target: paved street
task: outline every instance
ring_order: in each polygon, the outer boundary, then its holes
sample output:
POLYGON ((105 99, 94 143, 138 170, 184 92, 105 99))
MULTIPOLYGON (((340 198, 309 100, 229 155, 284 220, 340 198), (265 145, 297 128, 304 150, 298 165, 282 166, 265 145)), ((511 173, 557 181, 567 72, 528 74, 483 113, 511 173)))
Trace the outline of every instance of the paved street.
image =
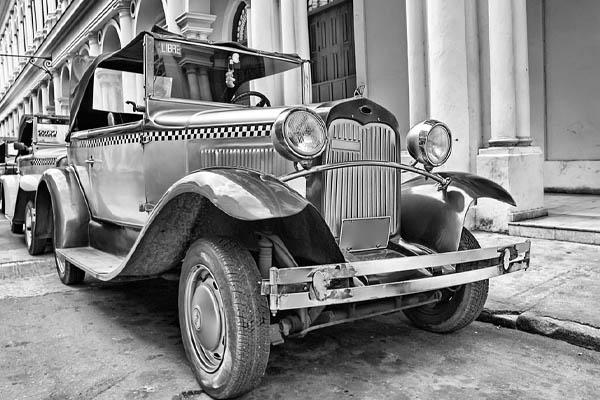
MULTIPOLYGON (((449 398, 530 399, 591 399, 596 397, 600 375, 600 353, 543 337, 478 322, 456 334, 441 336, 420 331, 408 325, 397 314, 315 332, 303 339, 291 341, 272 349, 269 367, 261 386, 245 398, 250 399, 358 398, 379 399, 449 398)), ((198 387, 187 365, 179 335, 176 304, 177 284, 171 281, 155 280, 145 282, 93 283, 75 288, 33 297, 5 298, 0 301, 0 390, 3 399, 164 399, 207 398, 196 393, 198 387)))
MULTIPOLYGON (((73 287, 62 286, 54 271, 52 255, 31 258, 24 249, 21 235, 10 235, 6 221, 0 221, 0 321, 0 399, 205 399, 189 369, 181 343, 177 319, 177 282, 163 280, 105 283, 87 279, 85 285, 73 287)), ((304 339, 292 340, 273 348, 267 373, 260 387, 244 398, 251 399, 357 398, 364 399, 462 398, 515 399, 596 399, 600 377, 600 353, 553 339, 479 322, 454 335, 436 335, 414 329, 397 314, 313 332, 304 339)), ((597 246, 534 239, 531 270, 492 280, 487 310, 533 313, 574 322, 593 330, 600 324, 597 313, 597 246)), ((521 239, 476 231, 482 246, 491 246, 521 239)))

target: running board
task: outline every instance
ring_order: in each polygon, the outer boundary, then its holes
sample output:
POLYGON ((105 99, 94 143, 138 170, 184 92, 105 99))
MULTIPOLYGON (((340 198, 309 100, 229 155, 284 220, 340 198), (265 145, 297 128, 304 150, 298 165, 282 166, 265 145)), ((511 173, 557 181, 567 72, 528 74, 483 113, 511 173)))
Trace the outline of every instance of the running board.
POLYGON ((104 280, 109 280, 110 274, 119 268, 126 258, 118 256, 90 247, 78 247, 76 248, 68 248, 56 249, 56 255, 65 259, 72 264, 88 273, 97 279, 104 280))

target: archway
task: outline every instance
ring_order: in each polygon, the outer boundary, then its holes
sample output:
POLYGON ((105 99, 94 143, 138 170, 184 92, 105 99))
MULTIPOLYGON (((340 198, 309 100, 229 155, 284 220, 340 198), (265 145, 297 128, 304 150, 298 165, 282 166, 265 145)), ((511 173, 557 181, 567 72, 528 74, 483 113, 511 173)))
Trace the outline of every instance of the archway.
POLYGON ((103 29, 101 52, 106 53, 112 52, 121 49, 121 42, 119 37, 119 33, 117 29, 116 22, 112 21, 103 29))
POLYGON ((166 18, 162 0, 139 0, 136 4, 134 12, 135 18, 135 33, 136 35, 143 31, 151 29, 155 24, 156 25, 166 28, 166 18))
POLYGON ((43 104, 44 106, 43 92, 41 88, 38 88, 37 93, 37 108, 35 111, 35 113, 43 114, 44 113, 44 109, 43 104))
POLYGON ((55 91, 53 80, 49 80, 48 83, 48 98, 47 113, 50 114, 56 114, 58 110, 56 110, 55 105, 55 94, 54 89, 55 91))

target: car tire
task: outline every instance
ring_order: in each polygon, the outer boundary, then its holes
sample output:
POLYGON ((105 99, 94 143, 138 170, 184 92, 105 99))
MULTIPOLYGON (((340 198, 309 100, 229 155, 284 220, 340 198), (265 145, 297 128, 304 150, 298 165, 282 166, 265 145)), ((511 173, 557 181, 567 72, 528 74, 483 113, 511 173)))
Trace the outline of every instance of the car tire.
MULTIPOLYGON (((438 333, 449 333, 463 328, 475 320, 481 313, 487 298, 489 286, 489 280, 483 280, 459 286, 452 289, 443 289, 443 296, 440 302, 404 310, 404 314, 416 326, 422 329, 438 333)), ((463 228, 459 246, 459 250, 467 250, 481 248, 475 237, 467 229, 463 228)), ((477 266, 477 262, 459 264, 458 272, 470 270, 477 266)))
POLYGON ((36 237, 35 232, 35 209, 32 201, 28 201, 26 205, 25 212, 25 220, 24 227, 25 241, 28 251, 32 255, 38 255, 43 253, 45 249, 47 243, 47 239, 40 239, 36 237))
POLYGON ((178 302, 181 333, 186 354, 196 378, 205 392, 217 399, 236 397, 251 390, 258 384, 266 369, 270 350, 269 323, 270 319, 267 300, 260 292, 261 277, 255 262, 248 250, 233 240, 225 238, 199 239, 191 245, 185 256, 180 277, 178 302))

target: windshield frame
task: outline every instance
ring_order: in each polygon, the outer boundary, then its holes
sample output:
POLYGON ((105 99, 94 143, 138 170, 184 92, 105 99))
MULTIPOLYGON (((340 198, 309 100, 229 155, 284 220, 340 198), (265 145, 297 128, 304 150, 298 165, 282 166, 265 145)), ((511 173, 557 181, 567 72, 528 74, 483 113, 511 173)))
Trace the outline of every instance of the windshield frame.
MULTIPOLYGON (((296 56, 278 53, 273 53, 245 48, 242 46, 230 46, 223 44, 187 40, 175 37, 155 37, 155 35, 146 35, 144 39, 144 70, 145 82, 144 89, 145 107, 147 111, 150 111, 152 101, 164 101, 180 103, 197 104, 201 104, 210 108, 219 107, 237 107, 237 105, 216 101, 196 100, 181 98, 167 98, 151 96, 149 92, 153 88, 154 80, 154 68, 155 40, 165 41, 177 43, 188 46, 195 46, 226 51, 230 51, 250 55, 263 57, 295 64, 299 67, 302 104, 308 104, 311 98, 310 61, 296 56)), ((242 105, 239 107, 248 107, 242 105)))

